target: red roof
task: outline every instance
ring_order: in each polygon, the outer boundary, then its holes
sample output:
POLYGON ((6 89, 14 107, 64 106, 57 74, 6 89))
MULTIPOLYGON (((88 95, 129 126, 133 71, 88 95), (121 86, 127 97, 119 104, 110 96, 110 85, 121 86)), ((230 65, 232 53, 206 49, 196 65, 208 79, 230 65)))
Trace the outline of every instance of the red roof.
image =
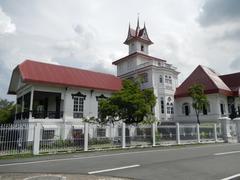
POLYGON ((189 96, 188 93, 188 88, 194 84, 202 84, 204 87, 204 92, 207 94, 218 93, 229 96, 233 95, 233 93, 229 87, 225 84, 216 72, 211 69, 210 68, 199 65, 190 75, 176 90, 175 95, 176 98, 181 97, 185 97, 189 96))
POLYGON ((121 80, 117 77, 113 75, 96 72, 80 69, 69 67, 58 65, 50 64, 39 62, 28 60, 26 60, 18 66, 22 77, 24 82, 35 83, 51 84, 56 85, 72 87, 79 87, 95 89, 111 91, 116 91, 120 90, 122 86, 121 84, 121 80))
POLYGON ((239 93, 240 85, 240 72, 237 73, 229 74, 219 76, 229 88, 233 91, 234 91, 235 94, 238 94, 239 93))
POLYGON ((151 56, 149 56, 149 55, 138 52, 134 52, 134 53, 128 55, 113 62, 111 63, 115 65, 116 65, 121 62, 129 58, 129 57, 133 57, 138 55, 144 57, 148 60, 155 60, 162 61, 166 62, 166 60, 165 60, 151 56))

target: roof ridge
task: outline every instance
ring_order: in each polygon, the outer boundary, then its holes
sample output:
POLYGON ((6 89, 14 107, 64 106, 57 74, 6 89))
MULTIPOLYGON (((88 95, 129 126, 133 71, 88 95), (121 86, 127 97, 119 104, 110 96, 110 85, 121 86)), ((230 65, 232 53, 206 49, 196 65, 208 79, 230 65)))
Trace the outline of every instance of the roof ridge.
POLYGON ((203 70, 204 72, 208 77, 217 89, 222 89, 220 86, 219 88, 215 81, 211 78, 204 68, 207 68, 208 69, 216 75, 228 89, 231 91, 231 90, 219 76, 215 71, 208 67, 207 66, 199 65, 203 70))
POLYGON ((54 64, 40 61, 27 59, 20 64, 21 66, 23 63, 30 62, 41 64, 56 66, 65 68, 69 68, 77 70, 81 70, 82 71, 95 73, 100 74, 108 75, 116 77, 115 75, 109 73, 97 72, 96 71, 83 69, 70 66, 63 65, 59 64, 54 64))

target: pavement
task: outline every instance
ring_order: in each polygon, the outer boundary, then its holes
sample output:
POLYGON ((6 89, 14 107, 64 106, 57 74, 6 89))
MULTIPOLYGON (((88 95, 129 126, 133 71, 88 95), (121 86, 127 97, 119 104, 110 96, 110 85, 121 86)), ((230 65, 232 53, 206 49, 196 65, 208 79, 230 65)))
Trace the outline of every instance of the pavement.
POLYGON ((0 174, 2 177, 0 180, 7 177, 11 178, 11 175, 21 176, 22 175, 40 175, 53 174, 66 177, 66 179, 76 178, 89 179, 128 179, 151 180, 173 180, 171 179, 186 180, 190 179, 199 180, 211 180, 216 179, 221 180, 240 179, 240 144, 209 144, 209 145, 163 148, 152 148, 125 150, 102 152, 94 152, 74 154, 46 156, 22 159, 0 160, 0 174))

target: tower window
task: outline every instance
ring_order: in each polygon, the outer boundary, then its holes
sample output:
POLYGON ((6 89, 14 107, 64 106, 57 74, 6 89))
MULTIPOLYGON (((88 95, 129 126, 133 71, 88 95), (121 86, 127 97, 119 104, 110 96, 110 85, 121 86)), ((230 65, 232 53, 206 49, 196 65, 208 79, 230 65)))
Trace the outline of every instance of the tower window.
POLYGON ((159 82, 162 83, 163 83, 163 78, 161 74, 159 77, 159 82))
POLYGON ((141 51, 144 51, 144 45, 141 45, 141 51))
POLYGON ((161 113, 164 114, 164 99, 165 98, 161 97, 161 113))

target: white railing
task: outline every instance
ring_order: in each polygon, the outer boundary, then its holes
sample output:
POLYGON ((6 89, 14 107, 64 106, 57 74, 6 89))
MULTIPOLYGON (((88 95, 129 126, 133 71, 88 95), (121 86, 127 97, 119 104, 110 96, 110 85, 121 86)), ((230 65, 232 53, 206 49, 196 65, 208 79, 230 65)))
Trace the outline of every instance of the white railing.
POLYGON ((28 153, 38 154, 43 153, 65 151, 63 152, 79 151, 83 151, 105 149, 120 148, 140 146, 149 146, 181 144, 213 142, 222 141, 223 136, 220 124, 201 124, 200 126, 195 124, 182 124, 176 123, 176 125, 160 125, 156 126, 156 124, 150 125, 126 125, 123 123, 99 126, 99 125, 86 123, 77 127, 71 126, 68 129, 63 122, 56 130, 56 125, 50 125, 48 126, 37 123, 34 125, 21 124, 5 125, 0 125, 0 155, 6 155, 28 153))

